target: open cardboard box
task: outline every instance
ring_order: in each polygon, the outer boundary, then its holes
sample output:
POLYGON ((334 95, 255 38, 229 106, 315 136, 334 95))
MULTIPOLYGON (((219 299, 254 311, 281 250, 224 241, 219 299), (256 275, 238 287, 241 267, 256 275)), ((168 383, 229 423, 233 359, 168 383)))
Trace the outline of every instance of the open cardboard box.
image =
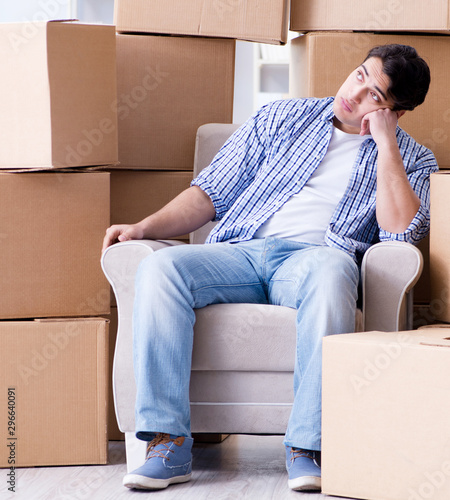
POLYGON ((323 342, 322 494, 373 500, 421 500, 427 498, 446 500, 450 497, 450 435, 448 431, 450 408, 450 330, 439 328, 429 328, 422 330, 395 332, 369 332, 329 336, 323 342))

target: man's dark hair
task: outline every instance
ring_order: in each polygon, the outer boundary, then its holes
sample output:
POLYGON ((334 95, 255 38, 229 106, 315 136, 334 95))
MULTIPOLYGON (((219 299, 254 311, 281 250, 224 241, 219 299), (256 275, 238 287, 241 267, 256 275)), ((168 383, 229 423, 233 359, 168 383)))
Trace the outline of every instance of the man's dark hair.
POLYGON ((375 56, 382 60, 383 68, 383 72, 390 78, 390 85, 387 92, 394 102, 393 111, 406 110, 412 110, 424 101, 430 85, 430 71, 428 65, 418 54, 415 48, 406 45, 396 44, 388 44, 374 47, 368 53, 365 60, 375 56))

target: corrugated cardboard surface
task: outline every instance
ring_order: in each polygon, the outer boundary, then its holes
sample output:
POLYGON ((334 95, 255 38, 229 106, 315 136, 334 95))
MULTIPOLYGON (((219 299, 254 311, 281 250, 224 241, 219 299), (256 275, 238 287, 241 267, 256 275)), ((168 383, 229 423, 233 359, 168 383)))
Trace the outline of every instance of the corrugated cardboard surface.
MULTIPOLYGON (((111 224, 126 224, 138 222, 160 209, 184 190, 188 188, 193 176, 192 172, 180 171, 112 170, 111 175, 111 224)), ((171 239, 188 242, 190 234, 185 234, 171 239)), ((111 304, 116 305, 115 295, 111 293, 111 304)))
POLYGON ((235 41, 225 39, 139 35, 117 35, 119 154, 120 168, 179 170, 192 170, 196 133, 199 126, 206 123, 231 123, 233 107, 235 41))
POLYGON ((0 379, 3 410, 0 415, 0 426, 3 445, 0 452, 0 467, 11 467, 89 464, 107 464, 107 443, 108 361, 108 323, 104 319, 86 319, 81 320, 0 322, 0 379))
POLYGON ((450 107, 446 89, 450 73, 450 36, 442 36, 410 34, 335 33, 317 32, 301 36, 293 40, 291 47, 290 93, 292 97, 317 97, 334 96, 347 77, 363 60, 372 46, 389 43, 399 43, 413 46, 429 65, 431 73, 431 83, 429 92, 424 103, 411 112, 407 112, 399 121, 399 125, 418 142, 430 148, 435 155, 440 167, 449 166, 450 148, 450 107))
POLYGON ((13 168, 36 167, 57 168, 114 164, 118 162, 116 92, 116 57, 115 30, 113 26, 90 25, 62 22, 31 22, 27 23, 6 23, 0 26, 0 36, 3 41, 0 45, 0 58, 2 62, 2 77, 0 81, 0 91, 3 97, 0 118, 0 168, 13 168))
POLYGON ((399 333, 371 332, 325 337, 323 346, 322 494, 374 500, 416 500, 420 499, 447 500, 450 496, 450 437, 448 431, 448 416, 450 412, 450 341, 445 329, 426 329, 399 333))
POLYGON ((421 0, 410 0, 406 2, 399 0, 342 0, 338 1, 320 0, 291 0, 291 9, 290 30, 295 31, 336 30, 345 29, 367 31, 445 31, 449 29, 449 7, 448 0, 433 0, 425 2, 421 0))
POLYGON ((430 260, 431 304, 433 314, 437 320, 450 322, 450 220, 449 216, 450 212, 450 172, 446 172, 434 173, 431 177, 431 197, 430 220, 430 260))
MULTIPOLYGON (((184 190, 188 188, 193 176, 191 172, 182 171, 178 172, 172 171, 168 172, 162 171, 146 171, 112 170, 111 175, 111 224, 136 223, 160 209, 184 190)), ((188 235, 181 235, 178 239, 188 239, 188 235)))
POLYGON ((224 37, 276 44, 287 42, 288 34, 289 14, 290 2, 286 0, 168 0, 162 2, 157 0, 115 0, 115 23, 119 32, 140 32, 203 36, 224 37))
POLYGON ((110 219, 109 172, 60 173, 0 173, 0 237, 2 252, 0 263, 0 319, 72 316, 98 316, 109 313, 110 289, 99 263, 102 240, 110 219))

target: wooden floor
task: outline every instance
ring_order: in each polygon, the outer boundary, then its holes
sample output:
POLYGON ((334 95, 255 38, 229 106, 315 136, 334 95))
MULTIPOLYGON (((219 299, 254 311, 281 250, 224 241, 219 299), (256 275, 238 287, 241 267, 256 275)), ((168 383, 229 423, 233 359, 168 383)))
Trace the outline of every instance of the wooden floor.
POLYGON ((160 500, 176 499, 183 500, 239 500, 243 499, 270 500, 282 500, 286 499, 309 500, 338 499, 317 493, 303 493, 291 491, 287 485, 287 476, 284 463, 284 449, 281 436, 248 436, 239 435, 227 437, 222 443, 212 444, 198 443, 194 445, 193 478, 189 483, 169 486, 166 490, 152 491, 154 492, 130 490, 122 486, 122 479, 126 471, 124 442, 110 442, 109 465, 99 466, 87 466, 28 468, 16 469, 16 493, 7 492, 7 470, 1 470, 0 498, 6 500, 119 500, 123 499, 138 500, 151 497, 160 500))

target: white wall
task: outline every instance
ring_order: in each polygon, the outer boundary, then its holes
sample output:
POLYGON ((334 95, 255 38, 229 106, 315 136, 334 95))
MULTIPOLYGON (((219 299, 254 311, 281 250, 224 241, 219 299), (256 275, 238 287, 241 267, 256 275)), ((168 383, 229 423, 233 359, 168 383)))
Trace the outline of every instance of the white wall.
POLYGON ((78 8, 78 19, 84 22, 102 23, 109 24, 113 24, 113 18, 114 0, 77 0, 78 8))
POLYGON ((61 19, 73 17, 72 6, 71 0, 21 0, 16 2, 8 1, 8 5, 2 5, 0 12, 0 22, 13 22, 36 21, 41 21, 51 19, 61 19))
POLYGON ((237 41, 236 44, 235 82, 234 97, 233 122, 240 124, 250 117, 254 110, 255 73, 254 70, 254 44, 250 42, 237 41))
POLYGON ((57 19, 77 18, 81 21, 86 22, 112 24, 113 20, 113 14, 114 0, 21 0, 17 1, 8 1, 8 5, 2 5, 0 12, 0 22, 11 22, 34 21, 57 19))

